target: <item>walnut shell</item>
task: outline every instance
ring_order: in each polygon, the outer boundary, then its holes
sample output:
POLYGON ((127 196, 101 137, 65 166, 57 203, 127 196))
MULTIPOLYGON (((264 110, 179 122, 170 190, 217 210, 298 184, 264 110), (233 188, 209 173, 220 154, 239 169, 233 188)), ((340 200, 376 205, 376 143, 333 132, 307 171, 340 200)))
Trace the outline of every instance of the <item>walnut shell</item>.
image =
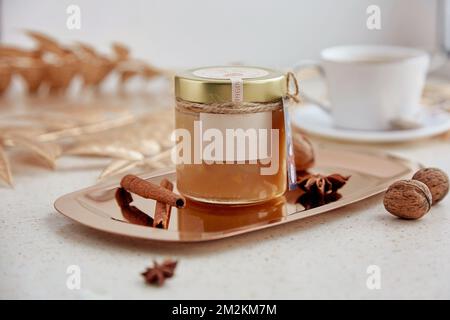
POLYGON ((296 171, 304 171, 313 166, 315 161, 314 149, 311 143, 307 138, 307 137, 299 133, 295 133, 297 134, 293 134, 293 152, 294 152, 296 171))
POLYGON ((448 194, 449 190, 449 178, 447 174, 443 171, 437 168, 423 168, 415 173, 412 179, 422 182, 427 185, 432 195, 432 204, 435 204, 441 200, 448 194))
POLYGON ((401 180, 392 184, 385 193, 383 204, 387 211, 396 216, 405 219, 417 219, 422 217, 430 210, 432 203, 432 196, 430 191, 426 184, 416 180, 401 180))

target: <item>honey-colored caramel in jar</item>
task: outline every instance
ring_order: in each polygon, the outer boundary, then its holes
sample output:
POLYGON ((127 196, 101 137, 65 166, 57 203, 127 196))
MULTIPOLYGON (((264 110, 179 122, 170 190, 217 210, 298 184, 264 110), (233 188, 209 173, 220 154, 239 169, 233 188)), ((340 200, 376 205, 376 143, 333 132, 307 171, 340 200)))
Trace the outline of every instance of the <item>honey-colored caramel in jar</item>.
POLYGON ((282 99, 286 93, 286 77, 281 73, 269 69, 249 67, 211 67, 188 71, 176 76, 175 83, 177 103, 175 116, 176 128, 175 134, 177 159, 177 188, 184 196, 196 201, 219 204, 234 204, 239 205, 263 202, 280 196, 286 191, 286 163, 285 122, 282 99))

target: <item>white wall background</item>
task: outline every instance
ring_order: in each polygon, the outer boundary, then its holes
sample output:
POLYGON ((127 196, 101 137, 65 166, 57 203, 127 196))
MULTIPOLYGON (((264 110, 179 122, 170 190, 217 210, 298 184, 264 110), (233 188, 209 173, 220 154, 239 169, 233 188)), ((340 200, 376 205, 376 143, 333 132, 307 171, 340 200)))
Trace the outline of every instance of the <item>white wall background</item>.
POLYGON ((289 0, 230 0, 222 1, 200 0, 72 0, 3 0, 1 12, 2 43, 28 45, 32 44, 20 31, 28 28, 47 32, 65 42, 81 40, 91 43, 105 51, 113 40, 123 41, 133 48, 133 54, 162 67, 187 67, 235 62, 276 67, 287 67, 302 58, 315 58, 321 48, 337 44, 374 43, 397 44, 422 47, 432 51, 436 46, 436 22, 437 2, 433 0, 289 0), (366 8, 371 4, 380 5, 382 30, 373 32, 366 28, 366 8), (81 7, 81 30, 67 30, 66 25, 66 7, 72 3, 81 7))
POLYGON ((443 12, 444 10, 443 16, 445 17, 443 23, 445 24, 444 39, 445 45, 448 53, 450 54, 450 0, 446 0, 444 3, 444 7, 443 12))

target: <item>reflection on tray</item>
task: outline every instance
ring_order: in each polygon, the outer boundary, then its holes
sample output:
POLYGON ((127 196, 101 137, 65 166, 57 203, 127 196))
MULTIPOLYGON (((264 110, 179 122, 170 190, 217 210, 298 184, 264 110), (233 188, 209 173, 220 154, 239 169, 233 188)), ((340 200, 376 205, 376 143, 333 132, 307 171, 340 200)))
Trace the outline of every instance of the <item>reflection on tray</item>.
POLYGON ((280 197, 261 204, 235 207, 235 206, 214 205, 198 203, 192 201, 188 202, 185 208, 178 210, 178 227, 179 231, 188 232, 216 232, 220 231, 233 230, 263 223, 268 224, 279 220, 287 214, 286 201, 286 197, 280 197))
MULTIPOLYGON (((214 232, 232 230, 260 224, 269 224, 277 221, 288 214, 288 206, 294 206, 296 212, 310 209, 336 201, 343 197, 336 191, 343 186, 349 178, 336 174, 327 176, 316 174, 305 173, 299 180, 299 189, 288 192, 283 196, 261 204, 238 206, 206 204, 188 200, 186 207, 177 211, 177 230, 185 232, 214 232), (304 207, 298 209, 298 202, 304 207)), ((133 195, 121 187, 115 191, 115 200, 121 211, 124 220, 129 223, 151 227, 167 229, 171 228, 170 214, 165 216, 165 221, 156 225, 152 216, 152 211, 145 212, 133 205, 133 195)))
POLYGON ((121 210, 124 219, 130 223, 146 226, 152 227, 154 222, 153 218, 136 207, 131 205, 133 201, 132 195, 129 192, 122 188, 117 188, 115 195, 116 201, 121 210))
MULTIPOLYGON (((341 190, 351 175, 343 176, 336 174, 322 174, 303 172, 298 178, 298 186, 296 190, 286 192, 283 196, 264 203, 240 206, 236 205, 218 205, 196 202, 188 199, 186 205, 183 209, 172 208, 178 211, 170 216, 170 211, 165 215, 157 215, 158 208, 155 200, 145 199, 122 188, 104 189, 94 191, 84 195, 91 203, 89 207, 109 216, 113 220, 151 228, 165 229, 183 234, 189 233, 220 232, 227 232, 275 223, 292 214, 303 212, 340 200, 349 191, 345 188, 341 190), (158 219, 159 223, 155 223, 154 219, 158 219), (339 194, 338 189, 344 192, 339 194)), ((173 174, 170 178, 175 183, 173 174)), ((367 181, 366 177, 358 177, 367 181)))
MULTIPOLYGON (((286 199, 284 196, 261 204, 245 206, 231 206, 204 204, 192 201, 188 201, 186 207, 182 209, 178 209, 176 217, 178 230, 190 232, 207 231, 213 232, 239 228, 264 222, 269 223, 276 221, 286 215, 286 199)), ((131 194, 122 188, 117 188, 115 195, 116 202, 122 213, 122 219, 111 217, 116 220, 149 227, 153 227, 153 220, 151 210, 147 213, 133 205, 133 199, 131 194)), ((166 222, 169 227, 172 227, 170 220, 166 222)))
MULTIPOLYGON (((261 204, 244 206, 231 206, 204 204, 188 200, 186 207, 182 209, 178 209, 176 214, 172 219, 177 219, 176 230, 184 232, 215 232, 240 229, 261 224, 269 224, 278 221, 291 212, 298 212, 304 210, 300 205, 295 203, 295 201, 301 193, 297 190, 280 197, 261 204), (291 199, 290 203, 287 199, 291 199)), ((146 213, 135 206, 131 205, 133 201, 131 194, 122 188, 118 188, 116 192, 116 201, 122 213, 122 219, 111 218, 115 220, 148 227, 153 227, 152 212, 146 213)), ((166 222, 170 229, 174 229, 170 220, 166 222)))

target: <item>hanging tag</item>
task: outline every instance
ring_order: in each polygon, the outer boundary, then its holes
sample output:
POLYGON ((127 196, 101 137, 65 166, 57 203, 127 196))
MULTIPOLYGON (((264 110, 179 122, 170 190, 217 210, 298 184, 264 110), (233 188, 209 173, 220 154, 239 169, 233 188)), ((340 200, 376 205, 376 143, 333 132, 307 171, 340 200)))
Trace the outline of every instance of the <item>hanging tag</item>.
POLYGON ((287 171, 287 178, 288 190, 293 190, 297 188, 297 178, 296 171, 294 154, 293 147, 291 124, 289 110, 289 99, 286 97, 282 99, 283 104, 284 122, 285 126, 286 150, 286 159, 287 163, 286 167, 287 171))

